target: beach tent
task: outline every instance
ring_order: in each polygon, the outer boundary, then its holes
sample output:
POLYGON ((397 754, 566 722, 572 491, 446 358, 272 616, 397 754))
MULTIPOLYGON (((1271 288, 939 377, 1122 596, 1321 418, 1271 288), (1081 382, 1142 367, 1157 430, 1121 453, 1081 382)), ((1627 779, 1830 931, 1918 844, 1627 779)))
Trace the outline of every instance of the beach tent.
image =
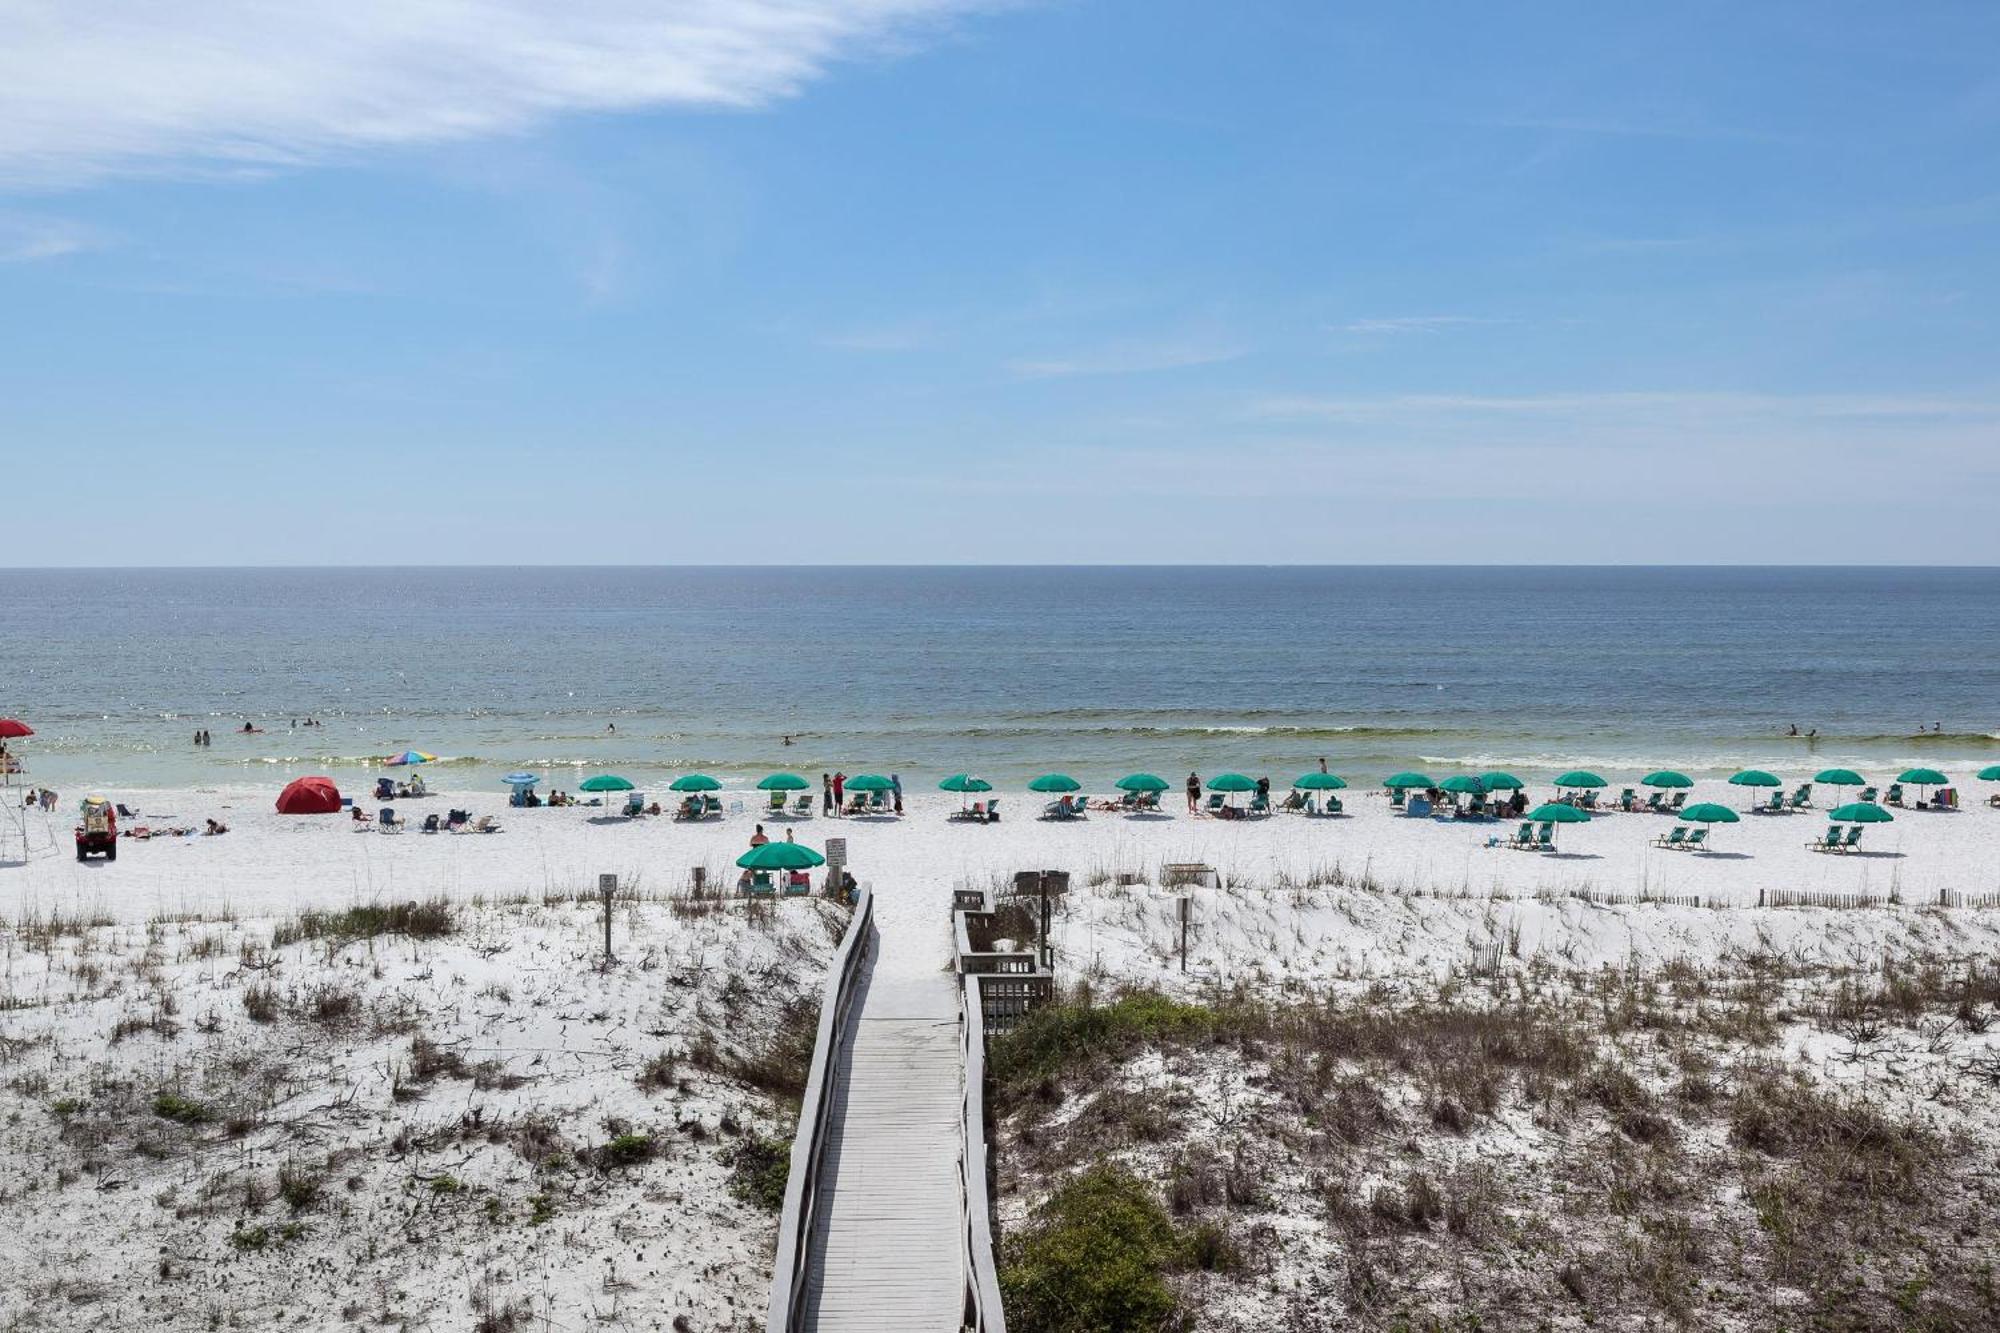
POLYGON ((1680 772, 1669 770, 1659 770, 1647 774, 1642 780, 1642 785, 1657 789, 1688 789, 1694 785, 1692 779, 1680 772))
POLYGON ((1114 785, 1119 790, 1134 792, 1161 792, 1167 790, 1170 785, 1164 779, 1149 773, 1133 773, 1120 778, 1114 785))
POLYGON ((277 798, 276 811, 283 814, 319 814, 338 813, 342 807, 342 799, 332 779, 324 776, 307 776, 295 780, 286 786, 277 798))

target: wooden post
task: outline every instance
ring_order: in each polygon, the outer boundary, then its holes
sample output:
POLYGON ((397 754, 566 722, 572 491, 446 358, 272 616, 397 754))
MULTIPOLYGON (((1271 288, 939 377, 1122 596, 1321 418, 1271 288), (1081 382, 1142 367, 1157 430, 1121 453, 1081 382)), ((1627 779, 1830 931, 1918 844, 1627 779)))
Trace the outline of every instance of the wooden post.
POLYGON ((1186 968, 1191 897, 1183 894, 1178 900, 1180 924, 1180 970, 1184 975, 1186 968))
POLYGON ((615 961, 612 951, 612 906, 619 879, 615 873, 605 873, 599 875, 599 891, 603 904, 603 963, 607 968, 615 961))

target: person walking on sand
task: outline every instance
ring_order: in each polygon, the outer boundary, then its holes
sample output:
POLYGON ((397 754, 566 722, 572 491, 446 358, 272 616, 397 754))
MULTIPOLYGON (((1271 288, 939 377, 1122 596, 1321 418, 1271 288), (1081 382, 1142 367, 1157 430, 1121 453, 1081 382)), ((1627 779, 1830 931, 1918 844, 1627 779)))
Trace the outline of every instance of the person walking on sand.
POLYGON ((903 815, 903 794, 899 774, 891 773, 891 778, 894 813, 898 816, 903 815))
POLYGON ((1190 771, 1186 781, 1186 791, 1189 813, 1198 813, 1202 792, 1202 785, 1197 773, 1190 771))
POLYGON ((831 774, 822 772, 822 813, 828 815, 832 813, 834 806, 834 801, 831 774))
POLYGON ((845 787, 846 778, 843 771, 836 771, 833 777, 832 787, 834 802, 834 813, 838 815, 844 813, 845 787))

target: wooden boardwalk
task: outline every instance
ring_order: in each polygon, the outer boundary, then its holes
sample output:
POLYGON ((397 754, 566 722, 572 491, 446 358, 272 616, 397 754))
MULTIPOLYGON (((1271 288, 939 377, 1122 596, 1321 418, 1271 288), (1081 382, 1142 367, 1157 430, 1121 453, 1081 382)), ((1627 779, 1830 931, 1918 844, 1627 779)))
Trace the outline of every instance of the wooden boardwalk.
POLYGON ((927 970, 893 972, 898 944, 893 927, 884 931, 877 959, 891 964, 869 978, 866 992, 844 1038, 845 1075, 835 1096, 820 1177, 823 1203, 815 1228, 805 1291, 806 1328, 832 1333, 849 1330, 871 1333, 956 1333, 961 1327, 965 1299, 958 1164, 963 1087, 957 997, 952 977, 935 971, 935 949, 916 949, 927 970))

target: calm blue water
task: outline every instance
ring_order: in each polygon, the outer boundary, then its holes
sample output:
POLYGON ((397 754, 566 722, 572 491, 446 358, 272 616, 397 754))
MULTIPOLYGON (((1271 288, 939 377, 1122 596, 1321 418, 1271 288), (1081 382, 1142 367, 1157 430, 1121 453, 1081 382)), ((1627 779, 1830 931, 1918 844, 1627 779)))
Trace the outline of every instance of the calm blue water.
POLYGON ((363 772, 372 757, 415 746, 451 759, 428 773, 435 785, 475 785, 524 765, 569 784, 581 769, 755 776, 774 768, 899 772, 914 785, 962 769, 1005 781, 1060 767, 1097 786, 1131 769, 1297 773, 1325 755, 1335 770, 1365 780, 1399 768, 1509 767, 1526 775, 1581 763, 1626 775, 1659 764, 1702 770, 1921 760, 1950 768, 2000 760, 2000 570, 1226 568, 814 569, 637 569, 0 571, 0 714, 25 718, 40 734, 18 746, 35 778, 67 786, 267 783, 300 771, 363 772), (1790 723, 1820 731, 1816 742, 1782 736, 1790 723), (214 732, 212 749, 190 745, 197 726, 214 732), (293 731, 290 720, 311 715, 325 727, 293 731), (231 735, 247 718, 266 734, 231 735), (1939 721, 1943 736, 1912 738, 1939 721))

